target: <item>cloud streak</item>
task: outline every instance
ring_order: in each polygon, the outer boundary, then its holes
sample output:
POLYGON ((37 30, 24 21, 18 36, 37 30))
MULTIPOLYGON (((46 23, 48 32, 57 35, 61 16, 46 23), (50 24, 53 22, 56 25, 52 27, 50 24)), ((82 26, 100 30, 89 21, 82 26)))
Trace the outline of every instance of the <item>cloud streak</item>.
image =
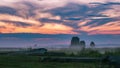
POLYGON ((114 22, 110 22, 103 25, 99 26, 92 27, 93 25, 84 26, 79 29, 82 31, 84 31, 89 33, 90 34, 120 34, 120 29, 119 25, 120 27, 120 22, 118 21, 114 22))
POLYGON ((72 31, 73 29, 74 28, 65 25, 54 23, 46 23, 42 24, 41 22, 35 20, 29 19, 25 19, 20 17, 5 15, 1 15, 0 20, 0 26, 2 27, 6 27, 4 28, 0 28, 0 32, 3 33, 34 33, 49 34, 67 34, 68 33, 73 34, 76 33, 72 31), (25 26, 27 27, 22 27, 25 26), (22 26, 19 26, 20 25, 22 26))

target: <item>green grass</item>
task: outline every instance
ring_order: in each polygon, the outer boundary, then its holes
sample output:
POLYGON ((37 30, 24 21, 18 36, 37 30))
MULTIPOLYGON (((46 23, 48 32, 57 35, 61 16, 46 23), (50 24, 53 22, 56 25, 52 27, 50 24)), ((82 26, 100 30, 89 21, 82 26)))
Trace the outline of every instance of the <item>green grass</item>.
POLYGON ((100 63, 86 63, 72 62, 40 62, 39 60, 39 56, 0 56, 0 68, 98 68, 99 64, 100 63))

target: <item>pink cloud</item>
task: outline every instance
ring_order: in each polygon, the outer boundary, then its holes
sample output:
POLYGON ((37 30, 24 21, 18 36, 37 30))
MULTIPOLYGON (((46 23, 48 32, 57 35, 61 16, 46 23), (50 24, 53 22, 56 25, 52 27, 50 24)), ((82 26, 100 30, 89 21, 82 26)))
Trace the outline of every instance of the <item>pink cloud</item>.
POLYGON ((93 23, 92 25, 85 26, 83 26, 78 30, 84 31, 89 33, 87 34, 120 34, 120 22, 118 21, 114 22, 110 22, 102 25, 96 26, 93 27, 93 23))

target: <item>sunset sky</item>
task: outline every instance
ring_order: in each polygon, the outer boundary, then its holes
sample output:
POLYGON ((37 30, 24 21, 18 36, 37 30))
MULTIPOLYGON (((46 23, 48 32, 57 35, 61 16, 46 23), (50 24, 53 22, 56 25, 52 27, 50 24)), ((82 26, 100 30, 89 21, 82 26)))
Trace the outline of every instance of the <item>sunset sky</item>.
POLYGON ((72 36, 76 36, 80 37, 81 40, 85 40, 88 46, 90 42, 93 41, 98 45, 109 44, 108 47, 113 44, 113 46, 115 45, 120 46, 120 8, 120 0, 0 0, 0 47, 25 47, 34 46, 32 45, 38 44, 38 46, 56 46, 65 47, 70 44, 70 39, 71 41, 72 36))

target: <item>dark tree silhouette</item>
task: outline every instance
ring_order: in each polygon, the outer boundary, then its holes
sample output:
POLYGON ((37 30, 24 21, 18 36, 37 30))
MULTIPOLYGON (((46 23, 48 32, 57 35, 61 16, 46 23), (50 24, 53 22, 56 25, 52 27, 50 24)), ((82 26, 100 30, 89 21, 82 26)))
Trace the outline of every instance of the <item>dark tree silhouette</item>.
POLYGON ((86 45, 85 41, 80 41, 80 45, 83 46, 85 46, 86 45))
POLYGON ((95 43, 92 41, 90 44, 91 47, 95 47, 95 43))
POLYGON ((81 45, 83 49, 81 50, 84 50, 86 45, 85 41, 80 41, 80 47, 81 45))
POLYGON ((71 46, 78 45, 79 45, 79 43, 80 39, 77 37, 72 37, 71 44, 71 46))

